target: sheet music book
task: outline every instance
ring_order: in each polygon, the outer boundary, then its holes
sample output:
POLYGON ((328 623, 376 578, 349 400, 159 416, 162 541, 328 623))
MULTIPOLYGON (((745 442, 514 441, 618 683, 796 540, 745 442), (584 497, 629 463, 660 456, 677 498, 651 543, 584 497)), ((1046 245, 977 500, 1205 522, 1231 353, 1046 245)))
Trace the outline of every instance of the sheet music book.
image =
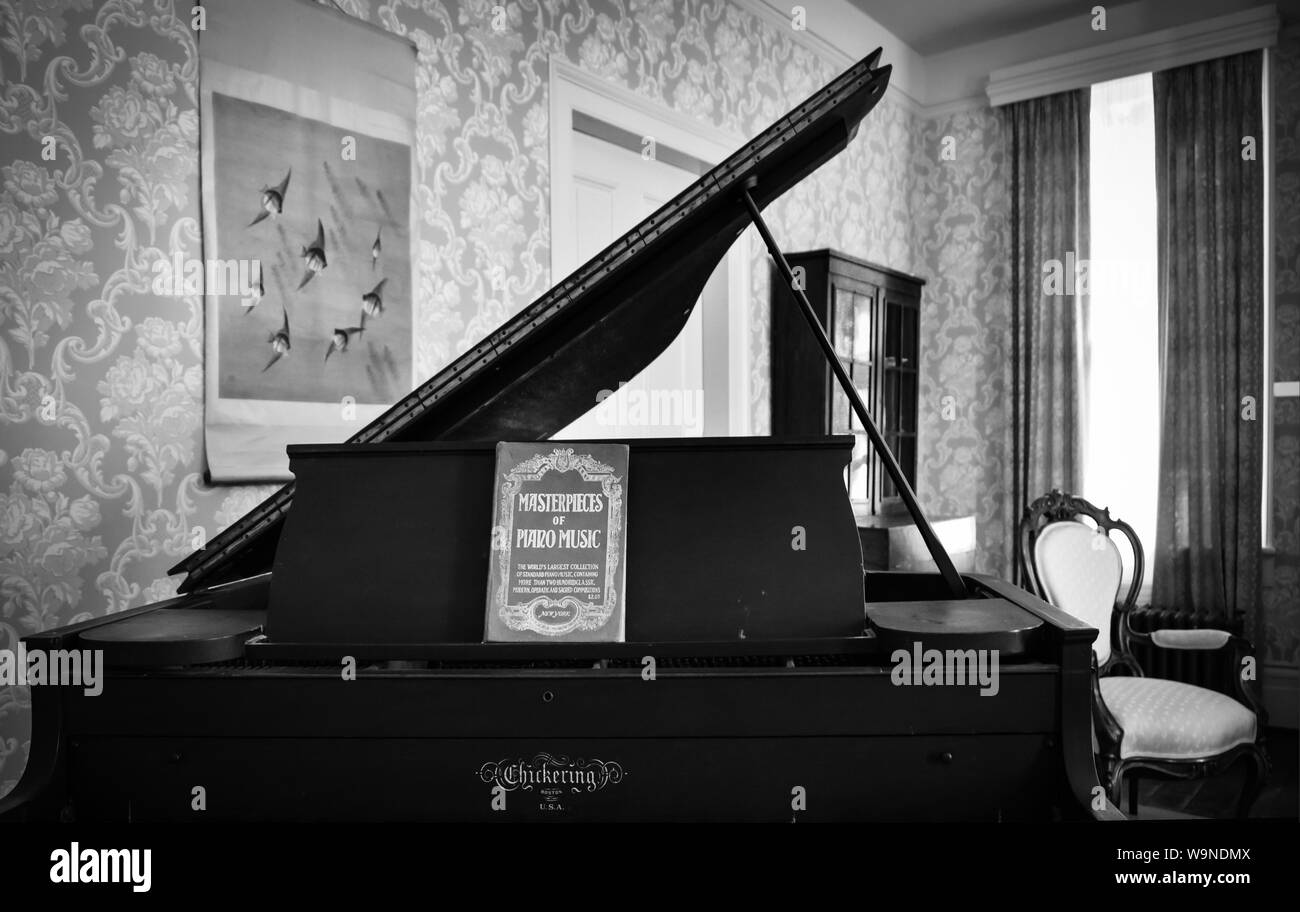
POLYGON ((485 642, 623 642, 625 626, 624 586, 627 524, 626 506, 628 446, 620 444, 541 442, 501 442, 497 444, 492 533, 485 642))

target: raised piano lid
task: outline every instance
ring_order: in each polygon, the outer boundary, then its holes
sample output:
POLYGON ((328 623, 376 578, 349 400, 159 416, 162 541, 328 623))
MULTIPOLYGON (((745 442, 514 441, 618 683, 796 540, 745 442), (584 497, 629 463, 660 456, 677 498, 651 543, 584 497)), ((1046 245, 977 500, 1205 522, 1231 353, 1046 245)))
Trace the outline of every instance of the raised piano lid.
MULTIPOLYGON (((593 407, 598 390, 613 388, 648 365, 682 330, 710 274, 751 220, 740 195, 750 177, 758 181, 751 194, 761 209, 847 146, 862 119, 885 93, 891 68, 879 65, 879 48, 804 101, 677 196, 351 438, 349 442, 545 439, 593 407)), ((292 502, 293 484, 288 484, 170 571, 189 574, 180 591, 189 591, 262 573, 270 569, 281 524, 292 502)))

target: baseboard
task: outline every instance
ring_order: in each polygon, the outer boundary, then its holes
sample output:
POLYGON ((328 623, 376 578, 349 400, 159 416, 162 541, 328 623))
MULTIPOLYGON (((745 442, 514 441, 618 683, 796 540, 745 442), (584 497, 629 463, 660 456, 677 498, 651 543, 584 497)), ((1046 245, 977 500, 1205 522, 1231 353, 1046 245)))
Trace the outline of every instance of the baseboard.
POLYGON ((1261 670, 1261 681, 1264 706, 1268 715, 1268 724, 1272 727, 1295 729, 1300 726, 1300 666, 1262 663, 1261 670))

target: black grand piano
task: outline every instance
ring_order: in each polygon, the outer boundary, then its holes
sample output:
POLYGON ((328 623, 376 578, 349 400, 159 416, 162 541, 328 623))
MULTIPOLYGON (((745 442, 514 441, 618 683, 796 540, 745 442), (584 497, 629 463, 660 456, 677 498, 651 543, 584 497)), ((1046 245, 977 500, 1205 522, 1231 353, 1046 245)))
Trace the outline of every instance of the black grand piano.
POLYGON ((1090 662, 1095 631, 1006 581, 956 572, 843 371, 761 217, 761 209, 845 147, 889 83, 877 51, 839 76, 344 444, 290 447, 293 482, 173 569, 187 575, 176 599, 26 637, 28 650, 102 649, 108 671, 98 697, 74 687, 34 687, 31 759, 18 786, 0 805, 6 820, 894 820, 1119 818, 1098 784, 1091 747, 1090 662), (740 233, 756 225, 926 540, 938 573, 865 573, 844 477, 851 438, 629 440, 626 643, 483 643, 496 441, 546 439, 588 410, 599 392, 639 372, 680 333, 710 273, 740 233), (939 676, 899 676, 903 662, 937 654, 946 667, 996 657, 996 688, 939 676))

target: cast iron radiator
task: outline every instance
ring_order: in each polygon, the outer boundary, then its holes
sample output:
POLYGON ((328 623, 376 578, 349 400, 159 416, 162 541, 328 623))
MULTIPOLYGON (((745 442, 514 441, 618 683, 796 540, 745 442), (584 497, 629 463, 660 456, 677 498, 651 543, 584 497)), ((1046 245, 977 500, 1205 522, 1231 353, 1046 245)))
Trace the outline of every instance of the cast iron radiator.
MULTIPOLYGON (((1134 643, 1132 650, 1139 664, 1147 676, 1179 681, 1204 687, 1231 695, 1233 685, 1231 664, 1225 660, 1221 652, 1210 652, 1164 649, 1150 645, 1134 643)), ((1130 623, 1134 631, 1145 633, 1161 629, 1188 629, 1209 628, 1225 630, 1238 635, 1242 634, 1243 620, 1240 614, 1230 619, 1223 614, 1179 611, 1171 609, 1158 609, 1151 606, 1139 606, 1130 611, 1130 623)))

